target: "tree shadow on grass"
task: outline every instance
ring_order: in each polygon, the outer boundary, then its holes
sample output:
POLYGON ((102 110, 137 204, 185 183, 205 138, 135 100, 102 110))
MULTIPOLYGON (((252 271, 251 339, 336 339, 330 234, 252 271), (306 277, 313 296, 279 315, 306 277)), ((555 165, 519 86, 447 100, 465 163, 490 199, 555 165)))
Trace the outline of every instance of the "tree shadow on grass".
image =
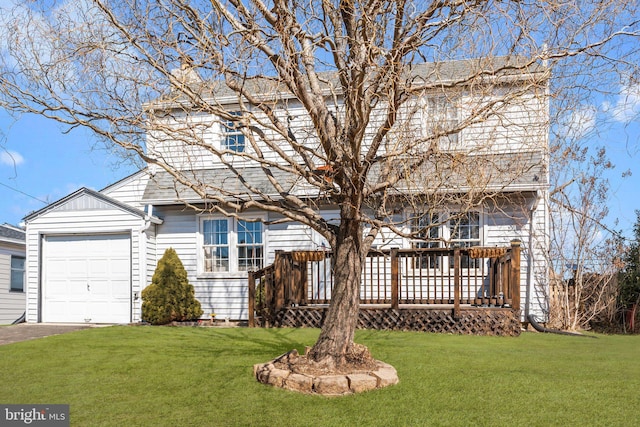
POLYGON ((258 358, 270 359, 295 349, 303 353, 306 346, 310 346, 314 344, 320 331, 316 329, 274 328, 264 329, 232 328, 228 329, 206 328, 190 328, 172 335, 170 348, 164 348, 165 352, 175 352, 179 354, 187 351, 194 355, 206 353, 222 356, 243 356, 254 355, 258 358))

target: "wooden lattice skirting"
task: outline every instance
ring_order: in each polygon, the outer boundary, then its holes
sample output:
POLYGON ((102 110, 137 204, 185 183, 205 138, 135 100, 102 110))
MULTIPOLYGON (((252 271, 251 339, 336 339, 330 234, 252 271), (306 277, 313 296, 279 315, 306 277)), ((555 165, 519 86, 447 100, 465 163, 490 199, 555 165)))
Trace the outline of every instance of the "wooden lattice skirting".
MULTIPOLYGON (((453 310, 441 309, 415 309, 365 308, 361 307, 357 327, 361 329, 416 331, 461 334, 484 335, 519 336, 521 329, 518 311, 512 309, 496 308, 468 308, 462 309, 458 318, 454 317, 453 310)), ((275 315, 273 326, 278 327, 321 327, 325 317, 326 307, 288 307, 282 309, 275 315)))

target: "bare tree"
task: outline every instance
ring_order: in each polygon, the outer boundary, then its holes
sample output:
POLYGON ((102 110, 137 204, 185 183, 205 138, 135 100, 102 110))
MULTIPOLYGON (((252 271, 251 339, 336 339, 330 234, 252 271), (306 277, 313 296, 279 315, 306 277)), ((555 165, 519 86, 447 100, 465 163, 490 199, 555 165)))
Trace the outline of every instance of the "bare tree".
POLYGON ((574 151, 558 160, 552 167, 552 182, 561 183, 551 192, 550 199, 552 226, 548 262, 552 269, 550 280, 549 311, 550 324, 554 327, 571 330, 590 329, 593 322, 602 323, 610 322, 615 315, 619 290, 617 276, 621 266, 622 249, 618 233, 603 224, 608 211, 607 203, 610 186, 603 174, 614 167, 607 158, 605 149, 601 148, 592 156, 588 146, 574 147, 574 151))
MULTIPOLYGON (((311 358, 330 367, 347 364, 351 353, 358 351, 353 342, 358 310, 358 292, 364 257, 379 232, 388 229, 403 237, 426 237, 434 223, 406 230, 411 218, 397 216, 397 206, 411 206, 423 217, 425 207, 455 206, 460 215, 490 199, 500 206, 501 182, 516 183, 532 171, 532 159, 512 155, 508 161, 493 154, 510 148, 503 141, 516 139, 520 142, 511 154, 529 152, 546 144, 548 96, 592 88, 593 76, 616 65, 616 72, 634 71, 635 45, 624 44, 638 35, 636 1, 592 2, 439 1, 429 2, 387 1, 156 1, 87 1, 79 2, 30 2, 3 15, 0 105, 9 110, 36 113, 69 125, 90 128, 110 146, 120 147, 172 176, 175 181, 208 202, 192 206, 238 217, 254 207, 309 226, 325 238, 335 253, 335 287, 329 312, 311 358), (210 145, 211 130, 220 126, 243 135, 246 149, 210 145), (227 181, 213 182, 192 171, 204 157, 225 164, 227 181), (462 143, 455 135, 484 126, 484 137, 462 143), (269 183, 268 189, 260 186, 245 173, 248 166, 255 167, 269 183), (333 222, 321 215, 320 206, 337 206, 339 219, 333 222), (543 113, 541 117, 515 122, 506 112, 516 108, 523 116, 543 113), (451 104, 458 109, 455 118, 448 114, 451 104)), ((545 166, 548 158, 544 152, 534 163, 545 166)))

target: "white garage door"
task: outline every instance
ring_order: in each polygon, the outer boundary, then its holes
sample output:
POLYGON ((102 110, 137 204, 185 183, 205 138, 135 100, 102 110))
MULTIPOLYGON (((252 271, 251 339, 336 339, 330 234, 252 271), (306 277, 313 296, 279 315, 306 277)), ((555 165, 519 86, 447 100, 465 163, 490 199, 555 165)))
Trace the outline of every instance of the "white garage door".
POLYGON ((131 319, 131 284, 130 235, 78 235, 74 236, 45 236, 43 247, 43 257, 42 322, 128 323, 131 319))

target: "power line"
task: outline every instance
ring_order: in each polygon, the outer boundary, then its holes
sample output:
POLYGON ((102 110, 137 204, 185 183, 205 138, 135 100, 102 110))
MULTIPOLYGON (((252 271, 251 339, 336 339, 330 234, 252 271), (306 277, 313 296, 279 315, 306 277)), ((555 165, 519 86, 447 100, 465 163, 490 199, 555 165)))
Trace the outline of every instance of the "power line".
POLYGON ((31 198, 47 205, 50 203, 37 197, 31 195, 23 191, 16 188, 10 186, 1 182, 0 181, 0 186, 2 186, 16 192, 31 198))

